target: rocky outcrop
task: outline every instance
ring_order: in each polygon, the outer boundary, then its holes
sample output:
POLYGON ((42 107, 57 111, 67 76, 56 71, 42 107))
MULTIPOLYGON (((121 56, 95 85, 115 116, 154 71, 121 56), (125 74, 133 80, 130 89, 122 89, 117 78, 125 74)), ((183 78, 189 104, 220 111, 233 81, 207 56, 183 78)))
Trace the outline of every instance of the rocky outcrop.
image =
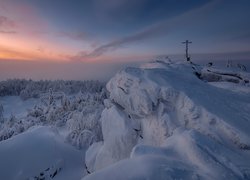
MULTIPOLYGON (((101 116, 103 139, 104 141, 98 145, 92 145, 86 155, 87 168, 92 172, 102 169, 119 161, 118 166, 124 167, 125 172, 129 171, 128 164, 132 166, 132 162, 138 161, 134 159, 142 158, 149 163, 155 163, 159 160, 148 160, 148 156, 156 158, 160 156, 166 158, 161 165, 173 171, 171 177, 163 169, 159 172, 165 174, 158 179, 166 179, 166 177, 192 179, 219 179, 224 178, 243 179, 249 176, 250 171, 246 166, 250 167, 249 163, 243 158, 250 159, 249 153, 242 150, 250 150, 250 134, 248 131, 250 127, 250 115, 247 110, 250 106, 250 96, 243 94, 238 94, 217 88, 203 82, 194 75, 194 68, 187 64, 156 62, 150 63, 140 68, 126 68, 115 75, 107 84, 107 89, 110 93, 110 99, 105 101, 106 107, 101 116), (183 175, 177 176, 180 172, 176 167, 178 164, 183 171, 183 175), (129 161, 120 161, 127 158, 129 161)), ((107 169, 100 172, 106 174, 112 173, 110 169, 116 170, 115 165, 107 169)), ((86 179, 99 179, 101 173, 95 173, 86 179)), ((134 173, 134 177, 141 177, 141 174, 134 173)), ((152 169, 152 174, 157 174, 156 170, 152 169)), ((141 164, 143 168, 148 169, 145 165, 141 164)), ((122 178, 118 174, 116 178, 122 178)))

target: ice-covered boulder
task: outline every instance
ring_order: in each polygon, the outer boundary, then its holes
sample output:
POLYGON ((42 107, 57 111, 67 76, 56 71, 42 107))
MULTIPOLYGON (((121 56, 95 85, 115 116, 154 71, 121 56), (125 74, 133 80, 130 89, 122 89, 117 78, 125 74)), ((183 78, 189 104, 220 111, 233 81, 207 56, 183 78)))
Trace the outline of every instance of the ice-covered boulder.
POLYGON ((129 67, 124 70, 118 73, 115 77, 111 79, 107 85, 107 89, 110 93, 110 99, 117 103, 118 104, 125 109, 128 113, 136 115, 140 117, 142 117, 151 114, 153 111, 153 109, 157 102, 157 98, 154 93, 160 90, 158 89, 156 84, 154 87, 153 83, 148 84, 146 78, 145 80, 144 72, 142 69, 136 68, 131 68, 129 67))

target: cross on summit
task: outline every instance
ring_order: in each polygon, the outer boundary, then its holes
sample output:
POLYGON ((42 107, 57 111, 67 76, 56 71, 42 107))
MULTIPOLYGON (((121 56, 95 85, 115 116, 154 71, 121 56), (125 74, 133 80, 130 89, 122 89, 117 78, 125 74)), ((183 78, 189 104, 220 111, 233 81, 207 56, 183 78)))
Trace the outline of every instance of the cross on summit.
POLYGON ((187 61, 190 61, 190 57, 188 53, 188 44, 191 44, 192 42, 187 40, 183 42, 182 43, 182 44, 186 44, 186 57, 187 61))

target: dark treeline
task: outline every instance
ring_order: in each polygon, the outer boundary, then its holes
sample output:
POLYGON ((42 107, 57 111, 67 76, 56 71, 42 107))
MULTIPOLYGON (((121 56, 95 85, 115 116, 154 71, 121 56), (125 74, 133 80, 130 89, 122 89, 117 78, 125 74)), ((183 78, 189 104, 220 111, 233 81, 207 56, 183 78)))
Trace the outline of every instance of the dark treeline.
POLYGON ((32 97, 34 98, 38 98, 40 94, 49 92, 50 89, 55 92, 63 92, 68 95, 80 92, 80 91, 84 93, 87 92, 92 92, 90 93, 97 92, 101 92, 104 87, 105 87, 105 83, 103 82, 91 80, 82 81, 68 80, 53 80, 55 81, 49 80, 43 80, 37 81, 22 79, 12 79, 4 81, 0 81, 0 96, 19 96, 23 99, 27 99, 32 97))

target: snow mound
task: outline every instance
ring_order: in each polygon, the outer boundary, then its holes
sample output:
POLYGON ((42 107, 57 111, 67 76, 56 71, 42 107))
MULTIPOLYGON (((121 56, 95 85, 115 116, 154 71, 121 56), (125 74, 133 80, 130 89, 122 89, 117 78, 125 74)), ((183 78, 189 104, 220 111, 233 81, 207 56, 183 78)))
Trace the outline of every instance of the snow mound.
POLYGON ((149 63, 139 68, 127 68, 117 73, 107 84, 107 89, 110 93, 110 99, 105 101, 105 108, 101 116, 103 139, 103 143, 91 145, 86 154, 86 167, 92 174, 83 179, 182 179, 245 179, 250 178, 250 112, 250 97, 248 93, 238 91, 236 92, 212 86, 207 82, 211 78, 215 81, 224 80, 247 87, 247 80, 248 74, 240 75, 239 82, 233 81, 236 77, 232 77, 230 73, 218 70, 214 71, 217 75, 224 76, 220 79, 205 74, 203 68, 193 64, 173 63, 158 62, 149 63))
POLYGON ((44 127, 33 127, 33 128, 21 134, 4 141, 0 142, 0 175, 1 179, 16 180, 16 179, 20 180, 29 179, 31 180, 36 179, 42 179, 47 180, 54 179, 63 180, 69 179, 76 180, 83 176, 84 172, 84 168, 83 163, 82 152, 77 150, 73 147, 69 145, 64 143, 63 138, 59 136, 58 132, 54 128, 44 127))

